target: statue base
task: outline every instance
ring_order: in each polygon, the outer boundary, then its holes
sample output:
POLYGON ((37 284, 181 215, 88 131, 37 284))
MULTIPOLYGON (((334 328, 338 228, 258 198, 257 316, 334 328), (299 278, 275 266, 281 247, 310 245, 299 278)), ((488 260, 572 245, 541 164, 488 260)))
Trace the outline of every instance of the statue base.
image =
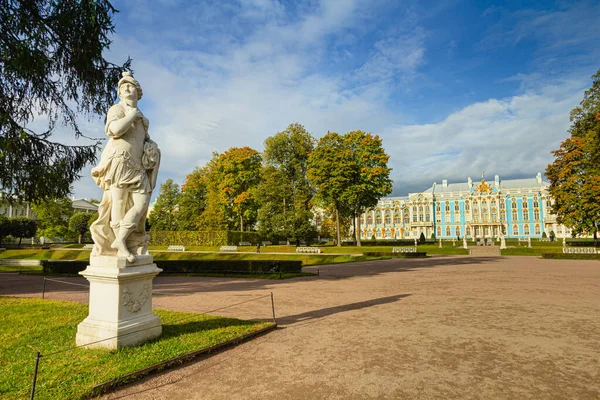
POLYGON ((86 345, 86 348, 96 348, 115 349, 137 345, 160 336, 162 332, 161 319, 152 312, 152 281, 157 274, 162 271, 154 263, 151 255, 137 256, 135 263, 129 263, 126 258, 113 256, 90 256, 90 264, 85 271, 80 272, 90 283, 89 308, 89 315, 78 326, 76 341, 77 346, 86 345))

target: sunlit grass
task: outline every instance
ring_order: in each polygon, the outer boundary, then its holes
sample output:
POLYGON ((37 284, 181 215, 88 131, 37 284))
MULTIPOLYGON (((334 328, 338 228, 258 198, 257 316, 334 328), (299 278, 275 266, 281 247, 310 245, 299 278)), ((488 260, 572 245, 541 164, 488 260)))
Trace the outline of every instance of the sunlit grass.
POLYGON ((162 319, 163 333, 159 339, 136 347, 120 349, 116 351, 96 350, 81 348, 52 355, 50 353, 75 346, 76 326, 87 316, 88 308, 86 304, 47 300, 0 297, 0 394, 1 399, 21 399, 29 397, 36 351, 40 351, 43 356, 40 361, 35 399, 77 399, 87 395, 94 386, 112 379, 187 353, 230 340, 269 326, 271 322, 254 322, 208 315, 158 310, 154 312, 162 319))

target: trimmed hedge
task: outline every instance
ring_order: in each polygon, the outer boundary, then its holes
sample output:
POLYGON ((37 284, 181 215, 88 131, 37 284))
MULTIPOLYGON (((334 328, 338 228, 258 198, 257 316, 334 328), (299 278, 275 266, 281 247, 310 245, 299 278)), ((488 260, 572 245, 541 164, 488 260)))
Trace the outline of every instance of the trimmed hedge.
POLYGON ((228 240, 228 232, 215 230, 207 231, 151 231, 149 232, 150 238, 149 244, 159 246, 177 245, 190 246, 219 246, 226 245, 228 240))
MULTIPOLYGON (((397 239, 393 240, 361 240, 361 245, 364 246, 414 246, 414 239, 397 239)), ((425 244, 435 244, 437 241, 429 239, 425 240, 425 244)), ((357 244, 354 242, 343 242, 342 245, 353 246, 357 244)))
MULTIPOLYGON (((298 273, 302 272, 302 261, 290 260, 282 260, 278 261, 268 260, 154 260, 158 267, 163 269, 163 273, 232 273, 255 274, 280 273, 298 273)), ((69 261, 61 260, 44 260, 42 263, 44 273, 53 274, 76 274, 81 271, 85 270, 89 263, 87 260, 69 261)))
POLYGON ((566 244, 573 247, 600 247, 600 245, 598 246, 594 246, 594 241, 592 240, 586 240, 586 241, 579 239, 566 239, 566 244))
POLYGON ((42 260, 43 272, 49 274, 78 274, 78 272, 85 270, 89 264, 89 260, 42 260))
POLYGON ((185 246, 212 246, 237 245, 241 242, 249 242, 255 244, 259 242, 259 235, 257 232, 225 231, 214 230, 206 231, 166 231, 152 230, 149 232, 150 238, 149 244, 157 246, 182 245, 185 246))
POLYGON ((387 256, 395 258, 421 258, 426 257, 426 252, 412 252, 402 253, 382 252, 363 252, 363 256, 380 257, 387 256))
POLYGON ((600 254, 577 254, 565 253, 561 253, 555 252, 557 253, 542 253, 542 258, 547 259, 563 259, 584 260, 600 260, 600 254))
POLYGON ((241 242, 249 242, 253 244, 257 244, 260 238, 257 232, 233 231, 227 231, 227 245, 237 245, 241 242))
POLYGON ((278 261, 266 260, 155 260, 156 263, 159 268, 163 269, 163 273, 239 273, 254 274, 271 273, 300 273, 302 269, 302 261, 282 260, 278 261))

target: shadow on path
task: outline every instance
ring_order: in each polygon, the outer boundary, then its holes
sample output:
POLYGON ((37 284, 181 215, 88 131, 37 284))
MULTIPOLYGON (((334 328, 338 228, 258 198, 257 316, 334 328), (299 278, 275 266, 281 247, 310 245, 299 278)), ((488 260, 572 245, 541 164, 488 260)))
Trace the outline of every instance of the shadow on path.
POLYGON ((277 318, 278 324, 287 325, 291 325, 300 322, 304 322, 322 318, 335 314, 355 310, 366 308, 378 305, 392 303, 406 297, 411 296, 411 294, 401 294, 359 302, 321 309, 309 311, 304 313, 277 318))

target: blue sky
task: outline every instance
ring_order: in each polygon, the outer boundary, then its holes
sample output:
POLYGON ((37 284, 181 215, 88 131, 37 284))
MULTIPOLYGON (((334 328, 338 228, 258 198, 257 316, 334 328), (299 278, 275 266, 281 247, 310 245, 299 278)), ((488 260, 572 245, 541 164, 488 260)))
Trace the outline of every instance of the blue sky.
MULTIPOLYGON (((583 91, 591 85, 590 76, 600 68, 600 3, 596 1, 561 2, 507 1, 386 1, 382 0, 296 1, 257 0, 243 1, 118 1, 113 3, 120 11, 114 18, 116 29, 107 58, 118 64, 131 55, 135 75, 144 88, 144 97, 138 106, 150 120, 150 134, 163 152, 159 184, 170 178, 181 184, 194 167, 204 165, 212 153, 247 145, 262 152, 264 139, 298 121, 318 139, 329 130, 343 133, 358 128, 381 136, 393 168, 394 196, 424 190, 435 181, 463 182, 469 177, 498 174, 503 178, 533 177, 553 160, 550 154, 568 135, 569 111, 581 101, 583 91)), ((101 197, 89 175, 89 167, 74 187, 76 197, 101 197)), ((85 133, 93 137, 103 137, 102 120, 83 121, 85 133)))

